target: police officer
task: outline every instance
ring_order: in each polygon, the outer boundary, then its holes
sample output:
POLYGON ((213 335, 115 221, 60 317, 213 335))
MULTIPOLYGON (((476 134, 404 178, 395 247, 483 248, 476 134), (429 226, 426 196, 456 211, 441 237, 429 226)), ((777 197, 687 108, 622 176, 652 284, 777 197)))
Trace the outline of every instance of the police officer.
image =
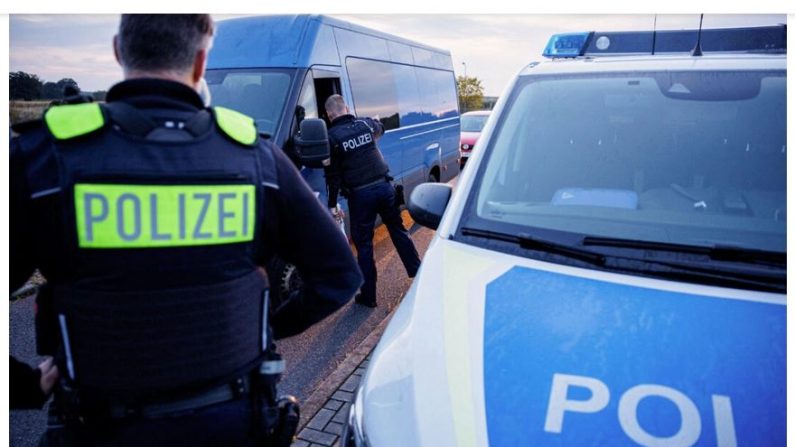
POLYGON ((414 277, 420 264, 419 256, 407 231, 404 227, 396 199, 395 191, 389 181, 389 168, 376 144, 384 131, 383 125, 377 120, 369 118, 357 118, 350 114, 342 96, 333 94, 325 101, 325 108, 331 124, 328 132, 331 149, 330 165, 325 170, 328 189, 328 206, 332 214, 337 217, 337 201, 341 188, 347 197, 350 215, 352 239, 357 249, 358 263, 364 276, 364 284, 355 302, 368 307, 376 307, 376 287, 377 273, 373 255, 373 239, 376 214, 380 215, 409 277, 414 277))
POLYGON ((282 151, 258 135, 251 118, 225 108, 205 108, 198 94, 214 29, 209 15, 123 15, 113 46, 124 73, 125 80, 109 89, 106 105, 92 103, 51 107, 40 121, 21 125, 11 143, 10 220, 11 288, 20 287, 37 267, 51 286, 53 332, 61 336, 56 358, 62 378, 51 409, 52 422, 43 442, 84 445, 252 445, 279 436, 289 405, 276 407, 274 380, 283 364, 272 350, 273 340, 298 334, 345 304, 361 285, 361 275, 340 231, 282 151), (267 281, 261 267, 276 254, 298 267, 305 284, 268 316, 267 281))

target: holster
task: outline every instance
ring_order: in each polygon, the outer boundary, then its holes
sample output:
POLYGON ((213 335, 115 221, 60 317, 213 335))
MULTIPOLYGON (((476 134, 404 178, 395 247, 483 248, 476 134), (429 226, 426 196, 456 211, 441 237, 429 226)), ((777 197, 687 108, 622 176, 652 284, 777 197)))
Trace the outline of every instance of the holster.
POLYGON ((54 411, 51 411, 49 425, 70 425, 84 422, 80 413, 80 399, 78 391, 67 378, 63 377, 59 380, 58 386, 54 387, 54 397, 53 401, 54 411))
POLYGON ((300 417, 300 412, 297 400, 292 395, 278 398, 276 386, 284 369, 284 362, 279 354, 271 347, 266 359, 255 372, 253 377, 254 389, 252 394, 254 407, 255 433, 262 446, 275 447, 289 447, 295 439, 300 417))

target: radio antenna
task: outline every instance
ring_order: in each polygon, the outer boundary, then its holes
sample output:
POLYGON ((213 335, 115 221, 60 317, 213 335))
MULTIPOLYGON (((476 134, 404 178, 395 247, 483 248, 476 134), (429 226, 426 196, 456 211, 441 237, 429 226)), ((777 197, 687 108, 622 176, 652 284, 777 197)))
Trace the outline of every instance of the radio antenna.
POLYGON ((654 15, 653 35, 652 48, 651 55, 655 55, 656 35, 656 30, 657 14, 654 15))
POLYGON ((692 50, 691 55, 694 56, 701 56, 703 55, 701 47, 702 26, 703 24, 703 12, 700 17, 700 21, 697 42, 695 48, 692 50))

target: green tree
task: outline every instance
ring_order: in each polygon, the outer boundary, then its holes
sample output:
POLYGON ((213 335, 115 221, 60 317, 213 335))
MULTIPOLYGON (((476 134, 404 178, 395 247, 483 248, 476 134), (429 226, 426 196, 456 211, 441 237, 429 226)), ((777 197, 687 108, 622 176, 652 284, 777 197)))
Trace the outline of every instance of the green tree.
POLYGON ((41 89, 41 98, 46 99, 62 99, 62 91, 58 87, 56 83, 52 82, 44 82, 41 89))
POLYGON ((9 73, 9 98, 12 100, 25 100, 29 101, 41 98, 42 82, 35 74, 29 74, 21 71, 9 73))
POLYGON ((50 82, 45 82, 42 87, 41 97, 45 99, 60 99, 64 98, 64 92, 66 87, 71 85, 72 86, 79 91, 78 85, 76 81, 70 78, 63 78, 56 83, 50 82))
POLYGON ((481 82, 478 78, 467 76, 458 76, 457 81, 456 79, 458 92, 459 108, 462 113, 465 112, 482 108, 484 92, 481 82))

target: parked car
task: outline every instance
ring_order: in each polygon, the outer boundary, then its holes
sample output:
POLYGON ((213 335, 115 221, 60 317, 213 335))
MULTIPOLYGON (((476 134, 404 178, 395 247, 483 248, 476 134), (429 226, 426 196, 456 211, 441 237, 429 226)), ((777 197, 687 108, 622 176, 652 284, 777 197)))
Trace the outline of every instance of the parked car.
POLYGON ((342 446, 636 446, 785 446, 787 439, 787 167, 786 25, 760 28, 624 33, 593 32, 553 36, 544 54, 553 60, 527 65, 500 98, 454 191, 448 184, 420 184, 410 197, 408 208, 416 222, 437 230, 416 277, 372 355, 350 411, 342 446))
POLYGON ((461 133, 459 149, 459 163, 460 169, 463 169, 480 135, 482 130, 486 123, 491 111, 472 111, 461 114, 461 133))

